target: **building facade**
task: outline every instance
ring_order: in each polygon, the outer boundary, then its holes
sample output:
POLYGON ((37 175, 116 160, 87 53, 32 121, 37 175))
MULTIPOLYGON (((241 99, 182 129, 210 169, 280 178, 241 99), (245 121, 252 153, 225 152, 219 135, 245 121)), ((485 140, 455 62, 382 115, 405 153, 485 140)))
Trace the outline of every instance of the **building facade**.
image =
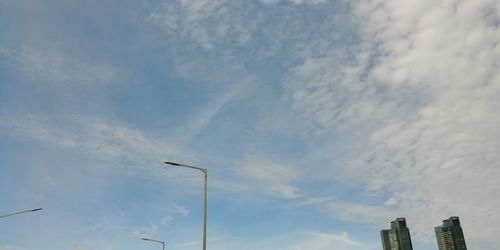
POLYGON ((385 229, 380 231, 381 235, 382 243, 384 250, 413 250, 412 246, 410 234, 409 229, 407 226, 405 218, 398 218, 391 222, 391 229, 385 229))
POLYGON ((438 244, 439 250, 467 250, 464 236, 462 228, 458 217, 451 217, 447 220, 443 220, 443 225, 435 227, 436 238, 438 244))

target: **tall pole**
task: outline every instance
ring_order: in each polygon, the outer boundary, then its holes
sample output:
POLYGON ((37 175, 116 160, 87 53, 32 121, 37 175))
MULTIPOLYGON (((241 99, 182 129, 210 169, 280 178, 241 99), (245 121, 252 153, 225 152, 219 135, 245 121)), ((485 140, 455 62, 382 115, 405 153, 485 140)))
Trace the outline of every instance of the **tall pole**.
POLYGON ((42 210, 42 208, 34 208, 36 209, 31 209, 17 212, 13 213, 0 216, 0 218, 9 217, 7 216, 12 216, 24 213, 34 212, 37 211, 42 210))
POLYGON ((208 173, 208 169, 205 168, 204 175, 204 216, 203 235, 203 250, 206 250, 206 235, 207 217, 207 189, 208 173))
POLYGON ((173 166, 184 167, 198 170, 204 173, 204 209, 203 230, 203 235, 202 250, 206 250, 206 236, 207 216, 207 191, 208 173, 208 169, 206 168, 201 168, 179 163, 173 162, 163 162, 165 163, 173 166))

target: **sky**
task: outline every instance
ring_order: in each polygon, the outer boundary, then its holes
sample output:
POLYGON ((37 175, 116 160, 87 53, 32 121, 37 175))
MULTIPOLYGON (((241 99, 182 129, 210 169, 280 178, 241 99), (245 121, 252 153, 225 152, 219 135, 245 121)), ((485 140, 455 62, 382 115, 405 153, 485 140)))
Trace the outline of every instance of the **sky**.
POLYGON ((406 217, 415 250, 437 249, 433 228, 451 216, 459 216, 469 249, 496 250, 500 244, 500 93, 500 2, 496 0, 91 0, 0 0, 0 215, 41 206, 44 210, 0 220, 0 250, 106 250, 159 249, 159 244, 139 240, 142 236, 166 241, 166 249, 183 250, 201 249, 203 209, 203 173, 162 164, 168 160, 208 168, 208 249, 231 250, 381 250, 379 230, 390 227, 391 219, 406 217))

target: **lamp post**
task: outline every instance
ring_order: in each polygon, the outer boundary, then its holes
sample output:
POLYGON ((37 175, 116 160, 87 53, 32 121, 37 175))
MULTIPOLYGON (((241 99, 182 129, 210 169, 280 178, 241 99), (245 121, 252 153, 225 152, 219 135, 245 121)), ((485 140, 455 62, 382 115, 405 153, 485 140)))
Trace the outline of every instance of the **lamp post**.
POLYGON ((163 163, 168 164, 173 166, 182 167, 184 167, 194 169, 203 172, 204 176, 204 210, 203 229, 203 250, 206 250, 206 235, 207 215, 207 189, 208 169, 206 168, 201 168, 179 163, 173 162, 167 162, 169 161, 163 163))
POLYGON ((0 216, 0 218, 9 217, 7 216, 12 216, 24 213, 34 212, 42 210, 42 208, 37 208, 33 209, 25 210, 9 214, 3 215, 0 216))
POLYGON ((165 242, 163 241, 157 240, 146 238, 140 238, 143 240, 147 241, 151 241, 159 243, 163 244, 162 245, 162 249, 164 250, 165 248, 165 242))

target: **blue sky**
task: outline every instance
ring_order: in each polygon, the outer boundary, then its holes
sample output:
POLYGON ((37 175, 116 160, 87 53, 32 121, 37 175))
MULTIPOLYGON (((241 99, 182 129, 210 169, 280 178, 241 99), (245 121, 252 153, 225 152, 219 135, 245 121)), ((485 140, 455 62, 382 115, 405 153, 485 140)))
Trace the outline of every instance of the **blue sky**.
POLYGON ((41 206, 44 211, 1 220, 0 226, 0 250, 48 249, 55 250, 158 249, 154 243, 141 241, 140 236, 166 240, 168 249, 183 250, 199 249, 202 232, 202 174, 184 169, 169 168, 161 162, 168 160, 209 168, 208 249, 326 250, 381 249, 379 231, 397 217, 407 217, 415 249, 437 249, 432 229, 450 216, 460 216, 469 248, 489 250, 498 247, 500 230, 497 226, 500 222, 500 100, 500 31, 500 4, 494 0, 355 0, 149 0, 145 1, 1 0, 0 13, 0 214, 41 206))

